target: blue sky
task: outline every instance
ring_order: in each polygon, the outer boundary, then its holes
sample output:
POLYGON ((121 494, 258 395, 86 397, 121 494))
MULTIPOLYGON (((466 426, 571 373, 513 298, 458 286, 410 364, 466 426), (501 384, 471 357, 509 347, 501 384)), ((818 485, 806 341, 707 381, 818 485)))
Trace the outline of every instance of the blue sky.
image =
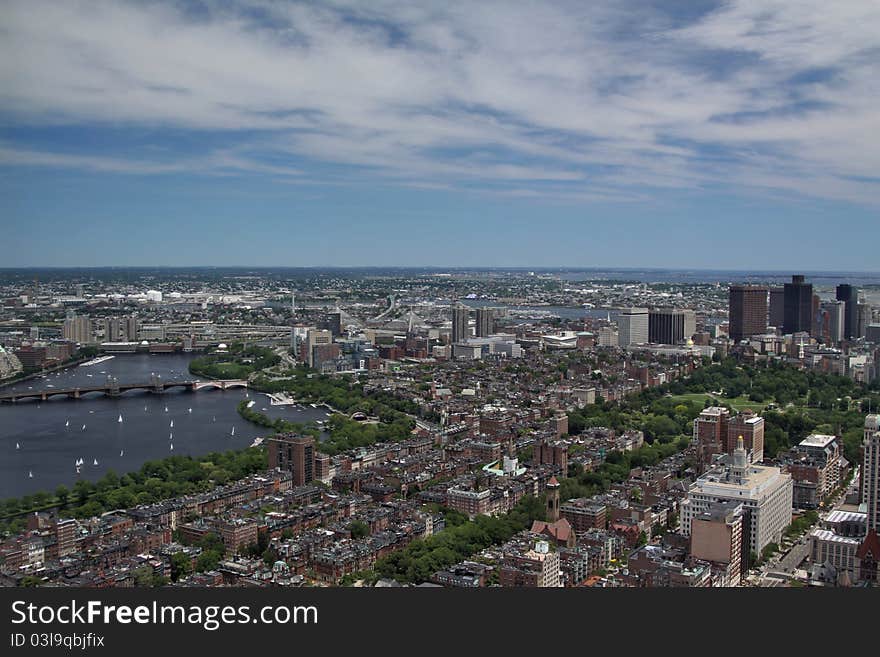
POLYGON ((880 5, 859 0, 787 2, 418 2, 115 2, 7 0, 0 25, 0 219, 1 265, 503 265, 876 270, 880 225, 880 78, 880 5))

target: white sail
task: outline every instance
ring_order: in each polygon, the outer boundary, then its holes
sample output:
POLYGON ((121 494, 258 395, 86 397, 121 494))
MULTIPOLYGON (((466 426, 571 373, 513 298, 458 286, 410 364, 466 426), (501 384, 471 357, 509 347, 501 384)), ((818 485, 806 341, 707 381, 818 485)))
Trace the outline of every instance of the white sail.
POLYGON ((169 407, 165 406, 164 411, 165 412, 167 413, 168 412, 168 408, 169 407))
POLYGON ((192 413, 192 408, 188 408, 188 413, 192 413))
POLYGON ((235 427, 233 426, 232 428, 231 435, 234 436, 235 432, 235 427))
POLYGON ((172 432, 169 436, 169 441, 172 440, 173 440, 173 434, 172 432))
POLYGON ((174 421, 172 420, 171 419, 170 428, 173 428, 174 426, 174 421))
POLYGON ((118 418, 118 423, 122 423, 123 422, 123 418, 121 414, 120 414, 118 418))
POLYGON ((120 452, 120 456, 121 458, 124 454, 124 450, 121 450, 120 452))
POLYGON ((86 427, 85 423, 84 425, 83 423, 81 430, 81 431, 85 431, 86 427))
POLYGON ((170 445, 170 451, 173 451, 174 447, 172 442, 170 445))
POLYGON ((65 427, 68 427, 69 425, 69 420, 67 420, 65 424, 65 427))
POLYGON ((95 458, 93 462, 93 466, 97 466, 98 464, 98 462, 96 458, 95 458))
POLYGON ((33 478, 33 474, 32 471, 29 471, 29 478, 33 478))
POLYGON ((16 442, 16 449, 20 449, 20 446, 18 442, 16 442))

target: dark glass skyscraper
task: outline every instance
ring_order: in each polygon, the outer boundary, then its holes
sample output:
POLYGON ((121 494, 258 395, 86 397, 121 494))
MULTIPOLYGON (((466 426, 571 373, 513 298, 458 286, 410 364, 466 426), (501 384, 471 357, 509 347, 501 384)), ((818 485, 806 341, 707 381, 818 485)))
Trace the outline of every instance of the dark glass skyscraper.
POLYGON ((858 288, 848 284, 842 284, 837 286, 836 291, 836 300, 844 302, 844 338, 849 339, 857 337, 858 319, 858 288))
POLYGON ((468 326, 469 308, 462 304, 457 304, 452 311, 452 326, 451 337, 452 343, 458 343, 468 338, 469 336, 468 326))
POLYGON ((813 293, 812 284, 806 283, 803 275, 793 275, 791 283, 784 284, 784 333, 789 334, 799 332, 813 332, 813 293))

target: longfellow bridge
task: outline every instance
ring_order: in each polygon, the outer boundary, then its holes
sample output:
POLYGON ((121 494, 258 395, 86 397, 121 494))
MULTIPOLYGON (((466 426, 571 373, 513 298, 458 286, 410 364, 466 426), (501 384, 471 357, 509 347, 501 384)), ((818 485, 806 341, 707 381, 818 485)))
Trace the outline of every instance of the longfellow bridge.
POLYGON ((66 396, 71 399, 78 399, 90 393, 101 393, 107 396, 115 397, 132 390, 145 390, 152 393, 160 394, 172 388, 182 388, 188 391, 195 392, 207 389, 215 389, 248 388, 247 380, 165 381, 158 377, 153 377, 150 382, 145 383, 121 384, 116 379, 110 378, 105 385, 60 389, 47 389, 32 391, 22 391, 0 394, 0 402, 16 402, 28 399, 37 399, 44 401, 53 396, 66 396))

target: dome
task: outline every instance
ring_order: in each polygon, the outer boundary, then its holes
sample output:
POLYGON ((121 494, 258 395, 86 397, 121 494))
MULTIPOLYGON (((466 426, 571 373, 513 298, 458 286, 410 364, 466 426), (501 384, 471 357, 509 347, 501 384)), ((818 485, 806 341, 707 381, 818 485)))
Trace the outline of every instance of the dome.
POLYGON ((228 349, 227 344, 223 343, 221 343, 218 345, 218 349, 228 349))

